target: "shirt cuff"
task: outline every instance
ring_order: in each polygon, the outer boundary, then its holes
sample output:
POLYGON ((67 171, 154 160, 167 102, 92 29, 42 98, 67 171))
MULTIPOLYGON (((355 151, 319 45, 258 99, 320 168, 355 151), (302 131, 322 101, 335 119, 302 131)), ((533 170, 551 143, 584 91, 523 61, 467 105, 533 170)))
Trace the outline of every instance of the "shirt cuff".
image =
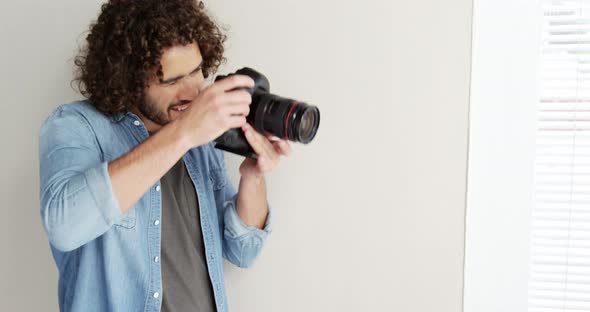
POLYGON ((268 212, 264 227, 262 230, 244 223, 239 216, 236 209, 237 205, 237 194, 224 203, 225 209, 224 222, 225 220, 225 229, 232 239, 240 238, 246 236, 253 235, 258 236, 263 239, 269 234, 271 233, 273 215, 271 207, 267 202, 268 212))

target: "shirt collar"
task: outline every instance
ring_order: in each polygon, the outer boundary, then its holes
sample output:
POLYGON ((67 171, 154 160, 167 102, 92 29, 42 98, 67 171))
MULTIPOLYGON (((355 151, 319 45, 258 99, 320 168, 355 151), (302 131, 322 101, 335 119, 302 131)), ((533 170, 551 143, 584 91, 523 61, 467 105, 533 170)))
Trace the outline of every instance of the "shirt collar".
POLYGON ((125 117, 126 116, 128 116, 135 120, 140 120, 140 118, 136 115, 133 113, 129 111, 125 112, 118 112, 111 115, 110 118, 113 123, 118 123, 122 121, 125 117))

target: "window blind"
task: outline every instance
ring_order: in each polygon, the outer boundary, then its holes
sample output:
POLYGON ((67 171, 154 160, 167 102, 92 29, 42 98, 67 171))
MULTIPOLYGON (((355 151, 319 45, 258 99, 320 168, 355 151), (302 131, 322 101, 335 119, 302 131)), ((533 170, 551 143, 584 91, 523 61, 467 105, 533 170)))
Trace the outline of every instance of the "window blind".
POLYGON ((540 93, 537 118, 534 205, 532 214, 531 255, 528 302, 529 312, 590 311, 590 1, 542 0, 542 11, 543 31, 540 49, 540 93))

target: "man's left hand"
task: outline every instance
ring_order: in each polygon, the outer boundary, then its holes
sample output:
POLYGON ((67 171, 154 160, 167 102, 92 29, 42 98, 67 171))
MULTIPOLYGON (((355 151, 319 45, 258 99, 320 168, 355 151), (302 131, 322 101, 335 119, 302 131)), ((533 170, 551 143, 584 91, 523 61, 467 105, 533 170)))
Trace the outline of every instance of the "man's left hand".
POLYGON ((247 122, 242 128, 247 140, 257 155, 257 160, 246 158, 242 163, 240 167, 240 173, 242 177, 263 177, 265 173, 272 171, 278 164, 282 156, 288 156, 291 152, 291 147, 289 142, 271 135, 263 135, 255 129, 247 122))

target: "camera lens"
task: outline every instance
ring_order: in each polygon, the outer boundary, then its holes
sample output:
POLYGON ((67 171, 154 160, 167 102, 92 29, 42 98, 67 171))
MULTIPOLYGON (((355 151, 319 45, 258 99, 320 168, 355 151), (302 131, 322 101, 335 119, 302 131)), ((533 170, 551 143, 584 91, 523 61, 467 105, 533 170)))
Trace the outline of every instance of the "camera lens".
POLYGON ((304 112, 299 125, 299 141, 305 143, 310 142, 314 137, 318 127, 319 121, 319 112, 317 109, 309 108, 304 111, 304 112))
POLYGON ((319 126, 319 111, 317 107, 309 105, 305 103, 281 97, 270 93, 263 92, 261 93, 255 93, 253 99, 251 107, 250 120, 257 129, 261 129, 279 137, 292 141, 306 144, 312 141, 316 134, 319 126))
MULTIPOLYGON (((318 108, 307 104, 273 94, 269 92, 270 88, 268 79, 263 75, 252 69, 246 67, 237 71, 236 74, 246 75, 255 80, 255 87, 246 90, 252 95, 252 101, 250 107, 250 112, 247 117, 247 121, 257 129, 291 141, 307 144, 313 140, 317 132, 319 126, 320 116, 318 108)), ((232 74, 226 76, 222 75, 216 77, 215 81, 223 79, 232 75, 232 74)))

